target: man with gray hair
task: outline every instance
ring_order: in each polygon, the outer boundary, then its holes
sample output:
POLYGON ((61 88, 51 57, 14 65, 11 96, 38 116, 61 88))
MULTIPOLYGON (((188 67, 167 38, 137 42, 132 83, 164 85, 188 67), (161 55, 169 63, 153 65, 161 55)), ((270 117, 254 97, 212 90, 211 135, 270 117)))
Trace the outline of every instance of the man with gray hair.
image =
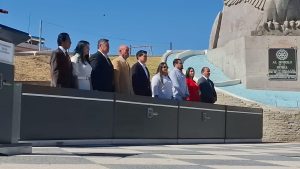
POLYGON ((201 102, 210 103, 215 103, 217 100, 217 95, 214 87, 214 83, 209 79, 210 75, 210 69, 207 67, 203 67, 201 71, 202 76, 198 81, 198 85, 200 86, 201 98, 201 102))
POLYGON ((114 74, 113 76, 114 71, 112 63, 109 58, 108 56, 109 50, 109 40, 105 39, 100 39, 98 42, 98 51, 90 57, 90 64, 92 68, 91 77, 91 82, 93 90, 95 90, 107 92, 114 92, 114 74))

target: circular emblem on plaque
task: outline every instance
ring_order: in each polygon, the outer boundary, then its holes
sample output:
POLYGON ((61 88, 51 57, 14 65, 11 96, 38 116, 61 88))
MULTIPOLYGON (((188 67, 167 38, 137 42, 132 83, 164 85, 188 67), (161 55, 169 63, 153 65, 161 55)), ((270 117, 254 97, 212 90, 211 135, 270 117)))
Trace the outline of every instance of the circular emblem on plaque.
POLYGON ((280 60, 286 60, 288 57, 288 52, 286 50, 282 49, 278 50, 276 53, 276 57, 280 60))

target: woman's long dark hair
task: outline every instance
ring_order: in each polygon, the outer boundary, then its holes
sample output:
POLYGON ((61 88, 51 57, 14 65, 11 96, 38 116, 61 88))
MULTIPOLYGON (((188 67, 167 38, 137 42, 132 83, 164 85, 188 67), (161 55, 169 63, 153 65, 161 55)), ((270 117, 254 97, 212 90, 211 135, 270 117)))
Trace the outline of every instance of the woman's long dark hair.
POLYGON ((186 75, 185 73, 186 77, 186 78, 190 78, 190 70, 194 70, 195 73, 195 71, 193 67, 188 67, 187 71, 186 69, 186 75))
MULTIPOLYGON (((161 62, 158 66, 156 73, 157 75, 159 72, 160 78, 160 80, 163 85, 163 76, 162 78, 163 74, 162 76, 162 70, 164 65, 167 66, 167 63, 165 62, 161 62)), ((169 76, 168 77, 169 79, 169 76)))
POLYGON ((77 54, 75 53, 79 54, 80 60, 81 60, 84 65, 86 61, 87 62, 89 63, 89 55, 85 55, 85 57, 83 52, 84 48, 84 47, 89 45, 89 42, 87 41, 82 40, 80 41, 79 41, 75 49, 74 50, 74 54, 77 54))

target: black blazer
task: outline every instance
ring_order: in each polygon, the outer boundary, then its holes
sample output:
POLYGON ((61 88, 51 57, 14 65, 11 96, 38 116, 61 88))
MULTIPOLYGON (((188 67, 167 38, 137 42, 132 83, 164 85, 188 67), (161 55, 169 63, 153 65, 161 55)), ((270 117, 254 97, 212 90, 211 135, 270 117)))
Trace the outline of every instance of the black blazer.
POLYGON ((114 77, 113 72, 113 66, 109 58, 106 59, 105 56, 103 56, 101 52, 97 51, 95 54, 91 55, 90 60, 90 64, 92 68, 91 77, 91 81, 93 89, 94 90, 102 91, 107 92, 112 92, 114 91, 113 78, 114 77))
MULTIPOLYGON (((133 65, 131 71, 132 69, 132 84, 133 90, 135 94, 135 95, 150 96, 153 94, 151 92, 150 77, 148 78, 143 68, 140 64, 139 62, 138 62, 133 65)), ((149 76, 150 76, 148 69, 146 68, 147 71, 149 76)))
POLYGON ((209 79, 206 80, 203 76, 198 80, 198 85, 200 85, 201 95, 201 102, 210 103, 215 103, 217 100, 217 95, 214 87, 214 83, 209 79))
POLYGON ((51 86, 54 87, 73 88, 75 87, 75 79, 73 75, 73 69, 71 61, 69 55, 65 55, 65 53, 59 48, 52 52, 52 54, 50 60, 50 66, 51 82, 51 86))

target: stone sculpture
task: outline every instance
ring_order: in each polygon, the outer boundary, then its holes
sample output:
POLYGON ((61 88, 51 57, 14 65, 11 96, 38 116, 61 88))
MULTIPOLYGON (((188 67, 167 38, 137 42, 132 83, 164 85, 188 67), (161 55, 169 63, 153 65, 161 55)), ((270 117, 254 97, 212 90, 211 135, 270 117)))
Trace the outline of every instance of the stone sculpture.
MULTIPOLYGON (((256 32, 257 35, 268 34, 268 32, 273 31, 272 35, 282 35, 278 32, 276 33, 277 30, 285 33, 284 35, 291 33, 295 30, 300 29, 300 0, 224 0, 224 5, 228 7, 230 7, 236 5, 240 5, 243 3, 247 3, 252 5, 253 7, 258 9, 264 11, 264 14, 260 24, 257 29, 256 32)), ((255 30, 254 33, 255 35, 255 30)))

